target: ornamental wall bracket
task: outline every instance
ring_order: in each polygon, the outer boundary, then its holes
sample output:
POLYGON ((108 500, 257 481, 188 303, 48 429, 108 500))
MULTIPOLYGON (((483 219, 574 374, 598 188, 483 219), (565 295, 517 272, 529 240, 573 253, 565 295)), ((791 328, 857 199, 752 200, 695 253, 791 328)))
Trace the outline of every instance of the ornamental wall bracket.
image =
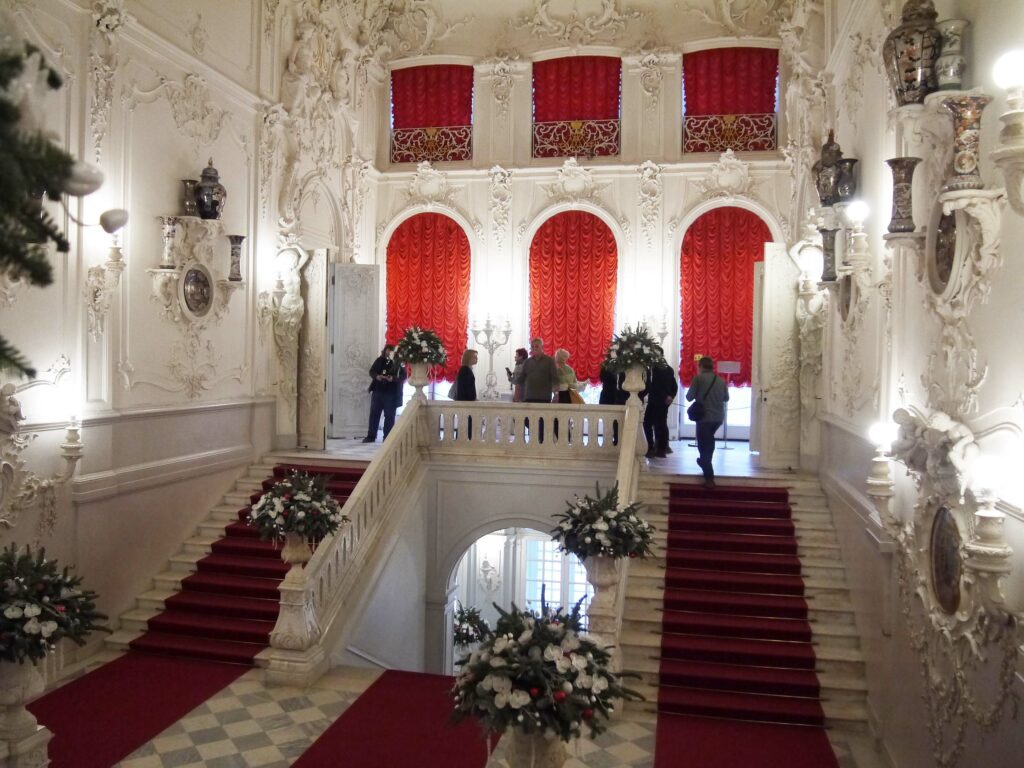
POLYGON ((44 382, 33 381, 19 387, 10 382, 0 387, 0 528, 15 528, 22 513, 38 507, 40 514, 36 534, 36 543, 52 532, 57 520, 56 507, 58 490, 69 482, 83 453, 77 421, 73 420, 67 427, 65 440, 60 446, 60 454, 64 467, 46 479, 27 469, 23 453, 39 436, 35 433, 24 433, 21 427, 25 417, 16 394, 44 382))
POLYGON ((556 175, 556 181, 540 185, 548 196, 551 203, 571 203, 588 202, 601 205, 600 193, 609 186, 608 182, 596 182, 591 171, 580 166, 575 157, 566 159, 556 175))
POLYGON ((518 19, 509 21, 510 26, 516 29, 525 29, 535 38, 550 38, 563 44, 578 47, 588 45, 601 38, 620 38, 626 30, 627 24, 644 19, 644 14, 637 10, 619 11, 618 0, 600 0, 600 9, 590 15, 581 15, 575 7, 567 17, 555 16, 552 10, 552 0, 534 0, 533 12, 522 16, 518 19))
POLYGON ((114 245, 110 248, 107 261, 102 265, 95 266, 88 269, 85 287, 83 291, 86 304, 88 333, 95 342, 101 339, 105 329, 105 319, 111 308, 112 297, 118 286, 125 264, 120 246, 119 233, 114 233, 114 245))
POLYGON ((1006 606, 1001 584, 1011 572, 1013 551, 1004 539, 1004 516, 986 490, 966 490, 966 482, 978 450, 971 429, 942 412, 925 413, 910 406, 893 413, 900 431, 892 446, 892 457, 904 464, 918 486, 919 496, 910 521, 904 523, 891 511, 882 520, 896 544, 897 582, 910 642, 920 659, 934 755, 937 766, 954 766, 965 747, 966 725, 972 720, 988 730, 1002 720, 1008 701, 1017 709, 1013 689, 1022 615, 1006 606))
POLYGON ((727 149, 703 178, 694 182, 700 193, 700 200, 706 200, 721 197, 747 197, 755 199, 760 180, 753 178, 750 172, 750 165, 737 157, 732 149, 727 149))

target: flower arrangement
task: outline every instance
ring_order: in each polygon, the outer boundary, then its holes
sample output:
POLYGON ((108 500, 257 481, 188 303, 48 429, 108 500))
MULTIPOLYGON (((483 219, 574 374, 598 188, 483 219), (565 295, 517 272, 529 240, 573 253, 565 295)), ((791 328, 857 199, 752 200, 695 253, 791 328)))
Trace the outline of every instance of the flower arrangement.
POLYGON ((460 605, 455 611, 453 632, 454 646, 464 648, 480 642, 485 637, 490 634, 491 630, 487 622, 482 618, 480 610, 476 608, 466 608, 460 605))
POLYGON ((637 515, 641 506, 638 502, 621 507, 618 498, 618 487, 616 483, 610 490, 602 494, 598 485, 595 499, 585 494, 582 500, 577 496, 574 503, 569 503, 566 512, 555 516, 560 522, 552 532, 552 538, 559 543, 561 550, 576 555, 579 559, 600 555, 616 558, 628 557, 632 558, 649 556, 654 527, 637 515))
POLYGON ((664 361, 663 350, 644 324, 640 324, 634 329, 628 325, 618 334, 614 336, 606 354, 604 364, 608 369, 618 372, 623 372, 634 366, 650 367, 664 361))
POLYGON ((338 503, 326 489, 326 476, 314 475, 299 471, 291 471, 288 476, 278 482, 250 508, 249 523, 258 528, 263 539, 284 538, 286 534, 296 534, 308 540, 318 541, 335 532, 350 519, 342 513, 338 503))
POLYGON ((427 363, 437 365, 444 365, 447 360, 447 353, 441 340, 435 331, 428 329, 423 329, 417 326, 411 326, 405 330, 402 337, 397 343, 395 353, 397 358, 407 363, 427 363))
POLYGON ((470 715, 478 718, 485 731, 502 733, 510 727, 522 729, 525 734, 538 733, 565 741, 580 736, 585 725, 593 737, 606 729, 600 718, 607 719, 614 710, 613 699, 641 700, 640 694, 622 686, 618 675, 609 670, 610 653, 581 632, 580 600, 569 612, 563 608, 551 609, 542 598, 542 612, 525 611, 514 606, 507 612, 497 606, 500 615, 495 628, 483 637, 480 648, 460 661, 461 669, 452 691, 455 702, 453 720, 457 722, 470 715))
POLYGON ((108 618, 96 610, 96 593, 80 589, 81 577, 71 575, 67 566, 60 572, 55 561, 46 559, 44 549, 33 554, 29 546, 19 553, 17 546, 13 544, 0 552, 0 660, 20 663, 27 659, 35 663, 54 650, 60 640, 67 638, 81 646, 85 644, 85 638, 94 630, 109 632, 108 628, 98 625, 96 621, 108 618))

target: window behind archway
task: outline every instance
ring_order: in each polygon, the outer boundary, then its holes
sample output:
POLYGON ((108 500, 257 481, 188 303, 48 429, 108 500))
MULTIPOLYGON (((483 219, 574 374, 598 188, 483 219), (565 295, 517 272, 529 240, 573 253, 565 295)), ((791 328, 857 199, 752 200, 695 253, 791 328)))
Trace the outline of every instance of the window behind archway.
POLYGON ((438 331, 448 353, 448 361, 444 371, 444 378, 454 380, 467 339, 471 262, 468 238, 457 222, 445 215, 436 213, 420 213, 402 222, 392 235, 387 245, 386 310, 388 343, 396 343, 406 328, 416 325, 438 331))
POLYGON ((772 240, 768 226, 755 214, 739 207, 721 207, 709 211, 698 218, 685 233, 681 251, 682 343, 681 374, 685 383, 696 373, 695 356, 705 355, 719 360, 740 361, 740 373, 732 377, 731 383, 738 386, 749 385, 751 381, 754 287, 754 263, 763 261, 764 243, 772 240))
POLYGON ((531 242, 529 262, 530 297, 530 334, 544 339, 546 352, 551 353, 562 346, 572 354, 569 362, 579 379, 588 379, 596 383, 599 378, 599 367, 612 337, 617 286, 617 248, 615 238, 609 227, 594 214, 582 211, 567 211, 553 216, 542 224, 531 242))

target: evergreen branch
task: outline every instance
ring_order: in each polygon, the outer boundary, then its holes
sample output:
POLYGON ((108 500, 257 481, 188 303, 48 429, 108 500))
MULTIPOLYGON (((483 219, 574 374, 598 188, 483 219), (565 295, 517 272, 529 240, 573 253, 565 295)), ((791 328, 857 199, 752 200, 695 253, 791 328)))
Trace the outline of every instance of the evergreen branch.
POLYGON ((6 339, 0 336, 0 372, 4 372, 13 374, 19 377, 25 377, 31 379, 35 377, 36 371, 21 354, 18 350, 8 343, 6 339))

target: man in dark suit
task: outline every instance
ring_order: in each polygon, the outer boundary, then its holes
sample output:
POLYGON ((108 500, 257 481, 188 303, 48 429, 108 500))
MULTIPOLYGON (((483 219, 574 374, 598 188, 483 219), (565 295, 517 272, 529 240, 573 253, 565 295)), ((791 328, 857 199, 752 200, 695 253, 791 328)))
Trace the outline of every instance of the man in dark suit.
POLYGON ((648 444, 647 458, 664 458, 667 454, 669 433, 667 419, 669 407, 678 393, 678 382, 673 370, 663 358, 648 371, 647 402, 643 425, 646 439, 648 444))
POLYGON ((371 403, 369 423, 367 435, 363 440, 364 444, 375 442, 380 419, 384 415, 383 434, 385 440, 394 425, 396 411, 401 399, 401 389, 404 384, 405 374, 404 369, 394 358, 394 345, 388 344, 383 349, 380 356, 376 359, 369 370, 371 381, 368 390, 371 394, 371 403))

